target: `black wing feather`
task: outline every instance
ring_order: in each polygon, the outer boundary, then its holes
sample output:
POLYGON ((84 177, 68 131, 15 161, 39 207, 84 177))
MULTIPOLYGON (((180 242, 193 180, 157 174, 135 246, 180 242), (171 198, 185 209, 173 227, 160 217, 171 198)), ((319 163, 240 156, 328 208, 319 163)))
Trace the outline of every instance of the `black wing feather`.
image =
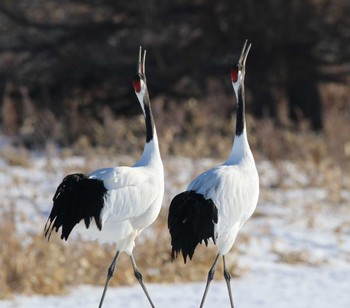
POLYGON ((214 223, 217 223, 218 219, 218 210, 214 203, 211 199, 205 199, 202 195, 192 191, 186 191, 175 196, 170 205, 168 220, 168 226, 171 236, 172 253, 171 254, 172 259, 176 258, 181 250, 185 264, 187 256, 192 259, 196 246, 203 241, 207 246, 209 238, 212 238, 215 243, 214 230, 214 223))
POLYGON ((102 227, 100 218, 100 214, 104 204, 104 198, 107 191, 103 184, 103 181, 96 179, 91 179, 83 174, 77 173, 66 176, 58 187, 53 198, 53 206, 47 222, 45 226, 45 236, 50 238, 52 232, 54 229, 57 233, 60 227, 62 227, 61 239, 67 240, 73 228, 77 224, 83 219, 86 227, 89 228, 91 220, 94 219, 98 228, 101 230, 102 227))

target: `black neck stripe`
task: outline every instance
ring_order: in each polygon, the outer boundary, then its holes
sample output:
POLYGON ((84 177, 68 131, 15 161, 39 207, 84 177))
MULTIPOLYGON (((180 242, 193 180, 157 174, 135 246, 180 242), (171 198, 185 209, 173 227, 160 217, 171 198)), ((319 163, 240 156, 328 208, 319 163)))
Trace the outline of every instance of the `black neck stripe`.
POLYGON ((244 90, 243 86, 240 86, 238 89, 237 111, 236 122, 236 135, 238 136, 242 135, 243 131, 244 131, 245 113, 244 91, 244 90))
POLYGON ((154 122, 148 95, 146 92, 143 103, 144 103, 145 118, 146 132, 146 141, 147 143, 151 141, 153 139, 154 131, 154 122))

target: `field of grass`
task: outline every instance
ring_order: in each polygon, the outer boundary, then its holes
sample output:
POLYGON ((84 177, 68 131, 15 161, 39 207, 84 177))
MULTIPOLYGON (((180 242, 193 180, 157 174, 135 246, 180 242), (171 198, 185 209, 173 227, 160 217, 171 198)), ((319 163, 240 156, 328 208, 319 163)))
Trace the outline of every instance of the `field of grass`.
MULTIPOLYGON (((323 133, 316 134, 309 131, 306 124, 296 129, 286 120, 278 125, 269 120, 257 120, 247 116, 250 143, 256 159, 261 181, 261 193, 256 213, 243 229, 228 257, 231 273, 239 277, 249 271, 253 256, 263 261, 320 267, 336 263, 334 254, 339 254, 337 261, 350 266, 349 250, 350 218, 349 212, 350 192, 350 111, 348 99, 344 96, 340 104, 338 87, 333 86, 324 94, 330 101, 337 95, 337 108, 325 108, 323 133), (322 245, 327 246, 327 241, 336 247, 329 252, 322 245), (320 244, 317 235, 323 236, 325 242, 320 244)), ((70 172, 88 172, 104 166, 131 165, 141 152, 144 140, 142 117, 137 117, 130 119, 111 119, 101 126, 96 125, 93 136, 83 135, 70 149, 60 149, 49 143, 44 151, 32 152, 20 147, 14 147, 2 137, 0 152, 0 269, 0 299, 9 298, 15 294, 63 294, 69 286, 84 284, 103 285, 107 269, 115 253, 113 245, 101 245, 76 234, 66 243, 53 234, 49 243, 43 238, 43 230, 51 205, 51 200, 55 189, 64 175, 70 172), (99 138, 102 144, 94 145, 94 138, 99 138), (108 146, 107 140, 113 140, 112 146, 108 146)), ((190 266, 183 265, 182 259, 170 262, 170 238, 166 225, 168 205, 173 196, 186 187, 191 178, 206 169, 221 162, 229 152, 232 143, 234 122, 231 116, 227 116, 227 110, 216 108, 217 98, 209 102, 190 100, 184 103, 181 111, 177 111, 175 103, 160 99, 154 99, 153 106, 165 166, 166 190, 162 211, 156 222, 141 235, 133 252, 146 282, 170 282, 203 281, 216 252, 214 248, 199 247, 190 266), (201 104, 206 104, 207 108, 201 110, 201 104)), ((111 285, 128 285, 136 283, 127 256, 122 256, 111 285)))

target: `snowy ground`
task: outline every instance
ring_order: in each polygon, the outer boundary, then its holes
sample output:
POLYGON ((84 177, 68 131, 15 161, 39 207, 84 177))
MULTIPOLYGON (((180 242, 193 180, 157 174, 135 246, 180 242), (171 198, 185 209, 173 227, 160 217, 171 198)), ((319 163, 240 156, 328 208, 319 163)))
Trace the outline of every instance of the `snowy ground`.
MULTIPOLYGON (((277 166, 268 162, 258 162, 261 184, 261 195, 255 216, 246 223, 239 236, 236 245, 238 249, 238 264, 248 270, 240 278, 232 279, 232 285, 236 307, 276 307, 280 308, 289 307, 345 308, 350 306, 350 192, 345 188, 340 188, 334 198, 334 188, 321 185, 323 174, 313 174, 306 168, 300 167, 290 162, 281 163, 277 166)), ((1 206, 15 206, 23 212, 28 219, 28 225, 23 225, 18 232, 35 231, 35 226, 42 227, 50 209, 48 203, 57 184, 65 174, 88 163, 82 158, 77 157, 62 159, 55 157, 49 159, 44 155, 32 155, 27 166, 8 166, 5 160, 0 159, 0 196, 7 196, 2 201, 1 206)), ((69 294, 62 296, 15 296, 14 300, 0 300, 0 307, 37 307, 41 305, 48 307, 97 307, 102 290, 101 287, 82 286, 70 290, 69 294)), ((146 284, 157 307, 198 307, 205 285, 204 281, 199 283, 169 285, 165 284, 146 284)), ((190 159, 169 158, 164 161, 167 182, 165 204, 167 204, 171 197, 186 185, 193 176, 218 162, 211 160, 202 160, 194 164, 190 159)), ((109 288, 104 307, 149 307, 139 284, 132 287, 109 288)), ((226 285, 221 279, 223 273, 217 272, 207 298, 206 307, 229 307, 226 285)), ((121 158, 124 163, 128 158, 121 158)), ((89 160, 90 166, 95 164, 89 160)), ((99 159, 96 164, 102 164, 99 159)))
MULTIPOLYGON (((313 307, 322 308, 343 308, 350 307, 349 281, 350 269, 325 267, 321 269, 317 268, 282 266, 267 266, 251 271, 243 278, 232 280, 233 293, 236 307, 242 307, 253 308, 258 307, 301 308, 313 307)), ((48 308, 53 307, 83 307, 88 308, 97 307, 102 291, 101 287, 82 286, 72 290, 70 294, 65 296, 34 296, 30 297, 18 296, 13 301, 0 301, 0 307, 6 308, 22 307, 30 308, 38 307, 43 305, 48 308)), ((156 307, 177 308, 190 308, 198 307, 204 288, 204 283, 191 283, 189 284, 147 284, 148 288, 156 307)), ((131 308, 148 307, 148 303, 139 286, 110 288, 105 299, 104 307, 127 307, 131 308)), ((205 307, 230 307, 225 282, 214 281, 211 286, 205 307)))

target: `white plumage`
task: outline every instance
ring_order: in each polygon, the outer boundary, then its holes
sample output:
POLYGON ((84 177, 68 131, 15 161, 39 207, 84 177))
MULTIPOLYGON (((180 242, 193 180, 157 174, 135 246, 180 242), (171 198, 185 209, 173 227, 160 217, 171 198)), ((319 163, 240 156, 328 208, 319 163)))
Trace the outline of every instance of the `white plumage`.
POLYGON ((204 196, 205 199, 211 199, 216 206, 218 211, 218 221, 214 226, 214 236, 218 251, 221 256, 227 254, 232 247, 238 232, 243 224, 253 213, 256 207, 259 192, 258 185, 258 176, 254 161, 247 157, 242 157, 241 161, 237 164, 223 164, 207 171, 200 175, 190 183, 187 189, 189 191, 194 191, 204 196))
POLYGON ((145 50, 142 58, 142 50, 140 46, 137 75, 133 79, 134 89, 145 116, 146 130, 146 142, 142 156, 132 167, 119 167, 99 169, 86 176, 81 174, 75 174, 67 176, 58 188, 53 200, 54 204, 45 229, 45 235, 50 237, 52 230, 58 231, 62 226, 62 233, 61 238, 67 239, 72 229, 77 225, 76 229, 104 242, 115 242, 117 253, 108 271, 105 287, 100 304, 100 308, 103 302, 108 283, 113 274, 116 263, 120 252, 126 252, 130 257, 135 274, 153 308, 154 306, 142 281, 142 277, 138 270, 132 253, 135 243, 135 239, 143 229, 152 224, 160 212, 164 191, 164 173, 159 149, 157 136, 150 105, 145 74, 145 50))
POLYGON ((226 162, 199 175, 190 183, 186 191, 176 196, 170 205, 168 223, 172 239, 172 256, 176 257, 181 250, 185 262, 188 255, 191 259, 197 244, 204 240, 206 244, 211 236, 217 246, 218 254, 209 273, 206 287, 201 304, 203 306, 210 282, 213 278, 219 256, 223 256, 224 268, 224 273, 229 293, 231 305, 233 307, 232 295, 230 284, 230 276, 225 263, 225 256, 233 246, 237 235, 244 222, 253 214, 257 204, 259 193, 259 179, 253 156, 248 143, 244 113, 244 87, 245 63, 251 45, 247 46, 246 41, 237 65, 231 70, 231 78, 237 102, 237 113, 236 134, 231 152, 226 162))
POLYGON ((103 242, 116 242, 116 251, 125 252, 130 255, 135 244, 134 242, 137 235, 145 228, 154 222, 160 212, 164 190, 164 177, 161 163, 159 155, 160 164, 159 168, 151 167, 147 165, 136 167, 120 167, 101 169, 89 174, 88 178, 102 180, 105 188, 108 190, 104 200, 104 205, 101 211, 100 217, 102 224, 102 228, 100 231, 94 223, 87 230, 82 221, 79 225, 79 231, 87 234, 98 239, 103 242))

